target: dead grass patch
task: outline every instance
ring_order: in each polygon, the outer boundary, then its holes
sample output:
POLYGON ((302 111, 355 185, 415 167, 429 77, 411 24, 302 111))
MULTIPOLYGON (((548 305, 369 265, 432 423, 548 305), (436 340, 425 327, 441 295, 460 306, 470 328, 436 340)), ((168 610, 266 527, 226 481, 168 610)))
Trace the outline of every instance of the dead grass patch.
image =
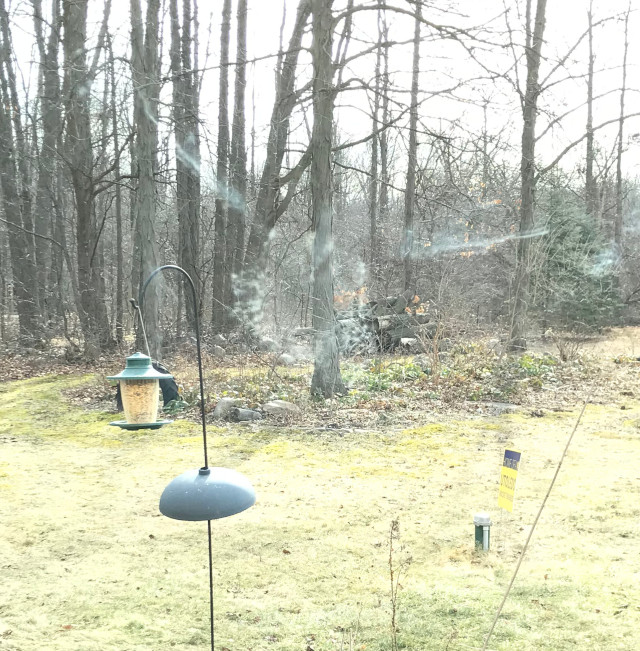
MULTIPOLYGON (((216 632, 218 649, 280 651, 361 649, 380 651, 390 648, 389 524, 399 518, 402 544, 413 560, 402 580, 397 603, 398 642, 401 649, 461 651, 480 648, 577 413, 571 409, 535 418, 524 412, 495 417, 456 412, 433 413, 428 405, 394 413, 392 422, 363 431, 345 423, 338 404, 323 405, 304 427, 222 425, 209 430, 211 464, 236 468, 252 479, 259 497, 256 506, 241 515, 214 523, 216 632), (523 451, 514 515, 496 509, 501 454, 507 444, 523 451), (484 556, 473 551, 473 512, 492 511, 492 551, 484 556), (339 429, 319 429, 326 421, 339 423, 339 429)), ((42 648, 52 651, 207 649, 208 642, 208 596, 205 525, 175 522, 159 516, 157 504, 165 484, 182 471, 202 464, 199 425, 186 419, 152 433, 121 432, 107 425, 114 413, 86 409, 61 399, 63 391, 79 396, 91 378, 81 376, 27 380, 3 385, 0 406, 0 522, 0 562, 4 584, 0 596, 0 648, 13 651, 42 648)), ((625 407, 589 405, 490 646, 494 649, 640 649, 640 474, 636 462, 640 449, 635 423, 640 422, 640 403, 625 396, 625 407)))

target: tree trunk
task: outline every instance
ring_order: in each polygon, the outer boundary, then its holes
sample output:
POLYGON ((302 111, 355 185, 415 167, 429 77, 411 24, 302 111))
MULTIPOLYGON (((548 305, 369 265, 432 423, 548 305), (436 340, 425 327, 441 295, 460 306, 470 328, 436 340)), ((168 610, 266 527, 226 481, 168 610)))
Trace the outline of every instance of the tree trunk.
MULTIPOLYGON (((381 232, 381 237, 384 238, 384 227, 387 221, 389 210, 389 195, 388 191, 390 178, 389 175, 388 152, 388 130, 386 129, 379 134, 380 144, 380 172, 379 195, 379 207, 378 226, 381 232)), ((383 68, 381 88, 382 98, 381 102, 382 122, 383 125, 388 125, 390 120, 389 101, 389 48, 385 47, 383 53, 383 68)), ((384 10, 382 13, 382 40, 386 43, 389 39, 388 27, 384 10)), ((378 261, 378 271, 380 283, 382 280, 381 275, 381 261, 378 261)), ((377 290, 382 294, 382 286, 377 290)), ((383 0, 379 0, 379 4, 383 4, 383 0)))
MULTIPOLYGON (((146 32, 142 23, 140 0, 131 0, 132 42, 132 61, 134 88, 134 121, 137 129, 135 158, 137 165, 138 187, 136 200, 135 229, 134 236, 139 254, 139 273, 137 284, 140 288, 150 274, 158 265, 158 257, 155 230, 156 204, 154 175, 157 167, 159 78, 158 32, 159 0, 147 0, 146 32)), ((147 288, 144 299, 143 316, 151 354, 156 360, 161 358, 161 335, 158 322, 160 295, 158 283, 154 282, 147 288)), ((139 329, 137 341, 138 347, 142 349, 143 343, 139 329)))
POLYGON ((7 284, 6 279, 8 275, 8 272, 5 267, 4 258, 5 247, 4 242, 0 239, 0 340, 3 344, 6 343, 6 314, 7 310, 6 289, 7 284))
POLYGON ((296 102, 295 85, 295 73, 305 26, 310 16, 311 6, 310 0, 300 0, 292 33, 276 86, 276 96, 272 112, 264 166, 259 182, 254 217, 249 234, 244 260, 243 273, 241 288, 243 318, 253 325, 261 320, 261 296, 264 272, 268 256, 270 236, 279 216, 277 206, 280 193, 280 175, 287 142, 291 114, 296 102))
MULTIPOLYGON (((83 312, 77 282, 77 275, 67 248, 66 219, 66 199, 64 190, 65 182, 64 167, 58 163, 55 172, 53 237, 60 247, 55 246, 52 251, 52 266, 49 284, 56 288, 56 298, 55 313, 64 323, 66 316, 63 289, 64 267, 66 263, 73 295, 77 317, 83 312)), ((58 135, 56 146, 59 153, 65 150, 61 130, 58 135)))
POLYGON ((370 289, 377 285, 378 268, 379 264, 377 234, 378 226, 379 196, 378 192, 379 188, 379 137, 377 133, 379 129, 381 82, 381 66, 383 33, 381 20, 383 12, 379 7, 377 16, 378 28, 378 47, 376 52, 375 77, 372 124, 373 137, 371 141, 371 155, 369 189, 369 237, 370 241, 369 276, 370 289))
POLYGON ((482 174, 481 197, 482 203, 486 200, 490 178, 489 169, 490 171, 490 162, 488 154, 488 144, 489 140, 488 129, 487 112, 489 101, 490 100, 485 98, 483 102, 483 119, 482 142, 482 174))
MULTIPOLYGON (((176 207, 178 218, 178 262, 184 269, 183 248, 186 243, 183 231, 188 221, 187 216, 188 197, 187 192, 187 181, 185 177, 185 166, 188 164, 184 156, 184 142, 185 138, 184 129, 184 74, 182 69, 181 54, 180 23, 178 7, 178 0, 170 0, 169 6, 171 27, 170 58, 170 63, 172 79, 172 94, 173 98, 172 111, 172 116, 174 128, 176 175, 176 207)), ((179 278, 178 283, 178 290, 176 324, 176 338, 180 339, 182 335, 182 312, 184 285, 185 279, 179 278)), ((189 322, 191 318, 189 314, 191 308, 187 307, 187 321, 189 322)))
POLYGON ((413 49, 412 80, 410 106, 409 142, 406 184, 404 199, 404 228, 402 248, 402 254, 404 273, 404 290, 415 290, 412 256, 414 239, 415 184, 416 180, 417 154, 417 131, 419 76, 420 54, 421 0, 417 0, 415 8, 416 14, 414 30, 413 49))
MULTIPOLYGON (((227 264, 232 269, 228 277, 230 284, 226 291, 228 305, 233 308, 237 302, 237 282, 241 275, 242 269, 245 233, 247 188, 247 163, 245 137, 246 44, 247 26, 247 0, 238 0, 237 13, 237 46, 233 117, 230 156, 230 198, 228 212, 227 264)), ((236 320, 232 317, 231 324, 236 320)))
POLYGON ((587 214, 593 218, 596 219, 598 190, 595 184, 593 169, 594 159, 593 105, 593 88, 594 66, 593 39, 593 23, 592 8, 593 4, 591 0, 588 13, 588 43, 589 53, 587 83, 587 114, 586 137, 586 164, 585 193, 587 214))
POLYGON ((227 306, 225 292, 225 288, 230 285, 227 275, 231 273, 229 266, 229 260, 225 259, 226 248, 228 196, 228 165, 229 143, 228 98, 228 72, 231 8, 231 0, 223 0, 221 32, 220 41, 220 69, 217 158, 217 184, 215 206, 214 276, 212 315, 212 326, 214 331, 219 332, 224 330, 227 318, 227 306))
POLYGON ((535 126, 537 114, 537 104, 540 92, 539 79, 539 71, 545 23, 546 0, 537 0, 534 30, 532 36, 530 23, 531 9, 531 0, 527 0, 526 49, 527 72, 525 93, 523 99, 523 126, 521 152, 521 207, 520 224, 516 263, 509 346, 511 350, 526 350, 526 331, 530 292, 531 238, 534 228, 535 158, 535 126))
POLYGON ((187 1, 183 4, 182 68, 185 74, 185 124, 186 128, 185 141, 185 156, 189 163, 187 167, 188 192, 187 219, 182 246, 182 258, 183 266, 193 280, 196 290, 197 304, 193 304, 191 293, 184 284, 184 294, 190 326, 195 332, 195 313, 201 314, 202 282, 200 264, 200 230, 201 186, 200 167, 201 163, 200 146, 200 110, 198 69, 198 35, 197 2, 192 0, 192 5, 187 1))
POLYGON ((64 60, 65 72, 63 93, 65 98, 66 126, 65 153, 75 197, 76 211, 76 254, 78 283, 81 305, 80 318, 84 340, 84 354, 89 359, 95 359, 100 351, 98 312, 99 299, 92 284, 92 270, 93 248, 96 243, 96 232, 93 220, 93 157, 90 115, 90 91, 91 86, 86 59, 86 29, 88 1, 65 2, 63 15, 64 35, 64 60))
POLYGON ((314 235, 312 268, 313 278, 313 312, 312 323, 315 333, 314 343, 315 355, 314 370, 310 392, 328 397, 345 392, 345 388, 340 375, 339 356, 333 300, 332 212, 331 163, 333 122, 332 51, 332 24, 331 3, 326 0, 312 0, 313 32, 312 52, 313 62, 313 113, 314 119, 311 146, 312 154, 311 165, 312 219, 314 235))
POLYGON ((625 102, 627 71, 628 37, 628 24, 630 8, 626 11, 625 20, 625 34, 624 49, 622 71, 622 84, 620 94, 620 112, 617 142, 616 179, 616 208, 614 228, 614 245, 619 261, 621 261, 623 234, 623 189, 622 166, 623 144, 625 113, 625 102))
MULTIPOLYGON (((122 345, 124 338, 124 263, 122 217, 122 190, 120 182, 116 181, 115 189, 116 253, 116 277, 114 321, 115 327, 115 337, 117 345, 122 345)), ((109 101, 110 117, 113 134, 113 143, 115 155, 114 168, 114 174, 117 181, 121 176, 120 156, 120 145, 116 90, 115 61, 110 34, 107 36, 107 41, 109 61, 108 71, 110 76, 111 90, 109 101)))
MULTIPOLYGON (((12 45, 12 36, 10 30, 9 18, 5 6, 5 0, 0 0, 0 23, 2 31, 2 58, 6 71, 6 77, 3 83, 8 84, 8 96, 14 109, 11 113, 11 119, 13 123, 13 135, 16 147, 14 152, 19 176, 18 181, 18 186, 23 224, 25 228, 30 234, 27 235, 27 263, 33 267, 32 274, 37 277, 35 257, 35 242, 33 234, 33 213, 31 189, 32 181, 32 167, 29 161, 33 155, 28 143, 27 131, 22 122, 22 113, 20 109, 20 97, 18 92, 16 74, 13 66, 12 45)), ((38 303, 38 296, 37 291, 33 299, 38 303)))
POLYGON ((24 345, 32 345, 37 332, 37 307, 35 303, 32 289, 36 281, 33 265, 28 264, 28 249, 27 236, 24 229, 18 190, 16 180, 18 175, 15 157, 15 147, 11 127, 11 119, 8 109, 12 104, 6 93, 6 86, 3 67, 0 65, 0 73, 2 85, 2 92, 0 98, 0 152, 0 180, 5 218, 8 223, 8 235, 15 302, 19 326, 19 342, 24 345))
MULTIPOLYGON (((180 26, 177 0, 170 1, 171 28, 171 67, 173 78, 173 100, 177 191, 176 191, 179 228, 179 263, 191 277, 196 287, 196 296, 200 296, 201 288, 199 261, 200 162, 198 114, 199 113, 198 84, 193 70, 191 53, 195 36, 192 39, 191 26, 193 19, 191 9, 191 0, 183 0, 183 14, 182 37, 180 37, 180 26)), ((180 279, 184 293, 188 322, 193 330, 195 326, 195 312, 200 310, 200 305, 194 305, 192 294, 189 288, 184 290, 185 279, 180 279)))
POLYGON ((19 322, 19 338, 22 343, 32 343, 37 338, 39 326, 39 314, 35 252, 32 222, 31 189, 31 175, 25 133, 23 128, 15 72, 13 66, 11 36, 9 19, 4 0, 0 0, 0 28, 1 32, 0 51, 0 78, 3 107, 2 112, 2 160, 0 164, 6 220, 10 223, 9 237, 15 293, 19 322))
POLYGON ((41 96, 40 100, 42 116, 42 143, 38 158, 38 176, 34 217, 34 229, 37 234, 44 237, 36 237, 35 244, 37 271, 37 285, 39 301, 43 319, 53 310, 48 299, 48 271, 51 267, 52 256, 51 243, 44 238, 52 234, 52 215, 54 215, 55 177, 57 162, 57 141, 61 126, 59 74, 58 57, 60 23, 59 0, 51 0, 51 24, 48 37, 45 44, 41 0, 33 2, 34 10, 34 24, 40 59, 41 96))

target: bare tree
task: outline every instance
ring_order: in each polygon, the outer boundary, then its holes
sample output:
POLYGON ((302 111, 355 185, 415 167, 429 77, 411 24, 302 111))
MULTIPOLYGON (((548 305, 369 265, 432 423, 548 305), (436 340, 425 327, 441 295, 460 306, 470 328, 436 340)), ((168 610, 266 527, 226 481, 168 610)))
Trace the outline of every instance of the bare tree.
POLYGON ((65 72, 63 90, 66 117, 65 156, 74 193, 76 212, 76 246, 78 282, 81 304, 80 320, 82 325, 85 356, 91 359, 112 344, 109 322, 103 290, 103 279, 104 269, 100 266, 101 258, 97 254, 101 231, 97 228, 94 209, 96 186, 91 119, 91 91, 104 41, 111 3, 107 0, 97 46, 89 66, 87 62, 87 20, 88 0, 63 3, 64 49, 64 64, 65 72))
POLYGON ((52 217, 54 213, 55 195, 55 174, 58 163, 57 140, 60 134, 61 124, 60 89, 58 60, 60 19, 59 0, 51 0, 51 20, 48 37, 45 39, 41 0, 33 0, 35 34, 40 58, 39 84, 42 121, 42 139, 38 159, 38 174, 34 218, 34 231, 40 235, 35 241, 36 252, 38 297, 44 319, 51 308, 48 304, 47 271, 51 266, 51 244, 43 236, 48 236, 52 231, 52 217))
POLYGON ((510 349, 515 350, 526 349, 526 341, 525 337, 530 294, 531 254, 531 240, 534 230, 534 198, 536 177, 535 162, 535 128, 538 109, 538 100, 540 92, 539 72, 545 24, 546 0, 537 0, 535 19, 532 32, 531 25, 531 8, 532 0, 526 0, 526 42, 525 46, 527 73, 524 95, 522 99, 523 121, 521 152, 521 186, 520 223, 518 244, 510 334, 510 349))
MULTIPOLYGON (((134 272, 137 276, 137 284, 140 288, 143 282, 158 265, 158 255, 155 231, 156 207, 155 182, 154 176, 157 166, 158 132, 159 68, 158 30, 159 26, 159 0, 148 0, 145 23, 143 27, 140 0, 131 0, 130 7, 131 13, 132 73, 134 84, 134 121, 136 126, 135 157, 137 168, 134 172, 138 179, 135 213, 134 238, 138 259, 134 261, 134 272)), ((159 291, 157 283, 151 283, 145 295, 143 315, 152 355, 158 360, 161 353, 161 335, 158 323, 159 291)), ((138 346, 142 346, 139 331, 138 346)))
POLYGON ((370 286, 377 284, 378 268, 379 263, 378 242, 379 189, 380 185, 379 178, 379 160, 380 138, 378 132, 380 128, 380 113, 382 86, 381 65, 383 48, 382 44, 384 36, 382 21, 382 11, 380 7, 377 14, 378 38, 374 76, 374 88, 372 126, 374 135, 371 142, 371 156, 369 186, 369 241, 370 248, 369 271, 369 282, 370 286))
POLYGON ((255 209, 245 252, 242 283, 240 289, 245 317, 251 324, 260 319, 261 310, 260 290, 269 250, 269 238, 276 223, 288 206, 293 193, 288 191, 286 197, 279 201, 281 188, 288 183, 294 188, 309 160, 303 165, 297 165, 290 175, 280 176, 289 132, 289 124, 292 112, 297 100, 295 89, 295 76, 298 59, 305 27, 311 12, 311 0, 300 0, 297 9, 296 16, 288 46, 281 67, 277 74, 276 95, 270 121, 264 164, 259 183, 255 209))
MULTIPOLYGON (((460 304, 469 299, 478 303, 476 320, 483 319, 479 296, 496 295, 484 312, 492 320, 512 310, 512 347, 523 348, 528 313, 542 307, 550 320, 563 294, 551 243, 557 213, 544 210, 556 196, 585 224, 579 211, 611 216, 612 248, 624 248, 620 272, 625 279, 633 252, 631 239, 623 240, 622 207, 634 197, 632 182, 621 176, 633 99, 626 70, 633 29, 629 16, 619 114, 596 125, 598 101, 598 27, 614 18, 596 19, 593 1, 580 36, 558 57, 547 56, 546 1, 505 2, 506 36, 497 35, 495 23, 465 29, 447 24, 454 12, 422 2, 297 0, 295 9, 284 0, 282 23, 273 31, 273 49, 250 60, 252 45, 247 39, 247 0, 221 2, 220 50, 211 61, 210 43, 198 48, 198 0, 167 0, 165 17, 159 0, 131 0, 131 47, 107 32, 110 1, 93 31, 90 0, 31 0, 36 62, 26 67, 20 57, 25 48, 11 38, 28 38, 18 5, 0 0, 0 75, 2 158, 0 237, 2 310, 18 316, 22 341, 35 340, 61 327, 71 343, 79 328, 90 356, 127 337, 123 297, 129 280, 135 293, 155 265, 176 259, 198 284, 196 302, 178 286, 178 334, 199 309, 223 332, 237 325, 236 314, 248 326, 259 324, 267 295, 277 338, 283 323, 307 323, 310 310, 318 333, 314 389, 326 396, 341 389, 331 293, 362 286, 364 262, 370 293, 385 296, 401 285, 441 303, 445 276, 460 304), (215 187, 201 199, 200 148, 212 126, 200 112, 199 88, 212 68, 220 72, 219 110, 213 119, 215 187), (491 111, 504 83, 517 91, 524 121, 520 161, 513 167, 509 129, 496 136, 491 111), (246 142, 246 84, 266 66, 274 68, 275 99, 262 144, 255 102, 250 144, 246 142), (586 133, 535 169, 536 144, 578 109, 587 113, 586 133), (472 134, 473 120, 458 120, 437 112, 479 96, 476 115, 485 122, 472 134), (586 139, 586 178, 564 174, 559 162, 586 139), (338 117, 362 109, 365 101, 370 107, 363 133, 346 138, 338 117), (563 111, 544 97, 564 99, 565 84, 585 81, 586 96, 563 111), (405 88, 392 84, 392 61, 413 49, 405 88), (162 26, 166 26, 172 96, 161 93, 162 26), (478 75, 451 76, 457 47, 482 70, 478 75), (521 223, 515 246, 481 247, 482 239, 510 240, 514 221, 521 223), (508 21, 521 8, 527 24, 520 43, 508 21), (618 129, 618 140, 597 144, 599 129, 618 129), (549 237, 536 239, 543 216, 550 221, 549 237), (251 148, 251 183, 247 180, 247 143, 251 148), (395 242, 395 253, 385 256, 385 241, 395 242), (576 72, 582 50, 586 54, 581 75, 576 72), (377 31, 367 42, 363 32, 372 27, 377 31), (419 107, 435 96, 428 113, 419 107), (313 253, 305 235, 313 230, 313 253), (437 246, 446 239, 456 251, 437 246), (313 266, 311 284, 304 269, 313 266), (207 53, 200 67, 197 52, 207 53), (419 85, 428 74, 428 89, 419 85)), ((155 354, 159 352, 158 313, 160 283, 154 283, 146 297, 146 320, 155 354)), ((10 318, 3 333, 13 335, 10 318)))
POLYGON ((410 102, 409 137, 409 143, 407 159, 407 165, 406 184, 404 196, 404 226, 402 246, 402 254, 404 273, 404 290, 415 290, 414 284, 413 263, 412 259, 414 236, 415 189, 416 179, 417 155, 418 98, 420 58, 420 37, 422 13, 422 0, 417 0, 415 10, 414 36, 413 45, 412 80, 410 102))
MULTIPOLYGON (((380 172, 379 195, 379 212, 378 221, 382 226, 386 223, 389 211, 389 187, 390 183, 389 164, 389 136, 387 128, 379 132, 380 148, 380 172)), ((383 52, 383 66, 380 90, 382 95, 381 110, 382 125, 390 125, 390 111, 389 107, 390 95, 389 56, 389 47, 384 47, 383 52)), ((389 32, 385 10, 379 18, 382 22, 380 38, 386 43, 389 39, 389 32)), ((383 0, 379 0, 379 4, 383 5, 383 0)))
MULTIPOLYGON (((183 19, 181 36, 177 0, 170 0, 171 38, 170 58, 173 88, 173 112, 175 143, 176 173, 176 195, 178 219, 179 263, 187 271, 194 282, 197 296, 201 295, 200 267, 198 263, 200 256, 199 217, 200 209, 200 147, 199 124, 199 86, 197 77, 192 65, 192 52, 195 38, 191 30, 193 18, 190 0, 183 0, 183 19)), ((201 311, 201 306, 194 305, 191 291, 187 289, 184 294, 189 324, 194 327, 195 310, 201 311)))
POLYGON ((227 286, 225 293, 226 303, 231 307, 236 304, 237 292, 235 287, 242 271, 247 205, 247 159, 245 137, 245 110, 247 31, 247 0, 238 0, 237 11, 236 61, 234 96, 230 156, 230 198, 228 212, 228 231, 226 256, 229 272, 226 276, 227 286))
POLYGON ((623 185, 622 166, 623 142, 625 115, 625 98, 627 82, 628 29, 630 5, 625 15, 624 26, 624 42, 622 72, 622 84, 620 94, 620 115, 618 125, 616 166, 616 206, 614 228, 614 245, 619 256, 622 250, 623 230, 623 185))
POLYGON ((37 293, 33 291, 36 286, 36 268, 34 262, 34 249, 31 222, 30 180, 26 166, 26 155, 23 131, 19 113, 19 105, 16 101, 15 75, 11 59, 11 51, 9 21, 4 0, 0 0, 0 152, 0 185, 2 195, 5 220, 8 225, 8 235, 15 300, 19 323, 19 341, 25 344, 33 344, 38 332, 38 316, 37 293))
POLYGON ((226 249, 225 240, 227 232, 228 188, 229 128, 228 109, 228 73, 231 8, 231 0, 224 0, 222 7, 222 19, 220 37, 220 62, 219 95, 216 187, 215 212, 214 271, 212 316, 212 326, 215 331, 220 331, 225 329, 227 317, 227 308, 224 291, 227 275, 229 271, 228 262, 225 258, 226 249))
POLYGON ((345 388, 340 375, 339 356, 333 300, 333 259, 331 163, 334 101, 332 53, 332 38, 333 32, 331 3, 326 0, 312 0, 313 114, 314 118, 311 145, 311 169, 312 215, 314 236, 312 268, 313 278, 312 305, 312 322, 315 333, 314 345, 315 353, 314 371, 310 391, 328 397, 345 392, 345 388))
POLYGON ((585 191, 587 214, 594 217, 596 216, 597 198, 598 193, 593 171, 594 159, 593 104, 594 55, 593 48, 593 16, 592 12, 593 2, 590 0, 588 15, 588 47, 589 51, 587 81, 587 114, 586 137, 586 170, 585 191))
POLYGON ((115 304, 115 339, 120 346, 124 340, 124 267, 122 209, 122 187, 119 180, 121 175, 121 156, 117 98, 116 68, 111 36, 107 32, 108 68, 111 85, 111 91, 109 104, 115 156, 114 163, 114 172, 116 180, 115 189, 116 249, 116 281, 115 304))

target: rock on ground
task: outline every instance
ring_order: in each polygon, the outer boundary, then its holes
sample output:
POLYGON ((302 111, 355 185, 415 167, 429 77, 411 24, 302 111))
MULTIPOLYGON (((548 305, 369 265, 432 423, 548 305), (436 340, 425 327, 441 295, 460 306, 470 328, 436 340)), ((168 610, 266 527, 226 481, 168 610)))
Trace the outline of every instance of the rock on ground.
POLYGON ((239 422, 258 420, 262 419, 262 414, 258 411, 249 409, 234 407, 231 411, 230 415, 232 420, 239 422))
POLYGON ((271 338, 267 337, 263 337, 261 341, 259 342, 257 346, 259 350, 269 352, 275 352, 278 348, 278 344, 271 338))
POLYGON ((497 416, 504 414, 515 413, 518 409, 518 405, 510 403, 500 402, 484 402, 486 403, 479 403, 488 408, 489 414, 497 416))
POLYGON ((212 418, 217 420, 220 419, 226 419, 230 414, 234 407, 236 407, 241 401, 237 398, 224 397, 219 400, 212 414, 212 418))
POLYGON ((265 413, 272 415, 276 415, 299 414, 301 411, 299 407, 293 403, 282 400, 273 400, 264 404, 262 408, 265 413))
POLYGON ((212 354, 216 357, 220 358, 225 357, 226 353, 225 349, 218 345, 214 345, 212 348, 212 354))

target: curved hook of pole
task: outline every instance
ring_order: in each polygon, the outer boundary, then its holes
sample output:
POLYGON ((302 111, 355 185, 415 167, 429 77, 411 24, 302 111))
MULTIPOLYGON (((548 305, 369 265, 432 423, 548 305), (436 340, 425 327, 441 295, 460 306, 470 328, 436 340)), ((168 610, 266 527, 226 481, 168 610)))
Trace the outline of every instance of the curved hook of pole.
POLYGON ((142 287, 139 297, 140 315, 142 319, 142 312, 144 293, 152 279, 159 273, 166 270, 174 270, 180 272, 186 278, 191 289, 193 299, 194 311, 194 320, 196 339, 197 354, 200 388, 200 399, 204 454, 204 469, 208 468, 207 437, 205 411, 205 400, 200 337, 200 329, 197 305, 197 298, 195 286, 189 274, 182 268, 177 265, 164 265, 155 269, 149 276, 142 287))

